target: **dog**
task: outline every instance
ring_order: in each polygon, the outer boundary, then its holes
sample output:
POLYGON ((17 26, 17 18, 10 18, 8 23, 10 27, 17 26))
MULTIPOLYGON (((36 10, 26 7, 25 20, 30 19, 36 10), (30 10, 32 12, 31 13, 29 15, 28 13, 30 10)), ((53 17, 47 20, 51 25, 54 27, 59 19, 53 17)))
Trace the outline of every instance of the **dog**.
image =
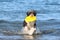
MULTIPOLYGON (((23 25, 24 29, 23 27, 23 32, 28 34, 31 35, 36 31, 36 21, 30 22, 27 23, 24 19, 23 25)), ((32 11, 27 12, 27 16, 30 16, 28 15, 32 16, 31 15, 36 16, 36 12, 34 10, 32 11)))

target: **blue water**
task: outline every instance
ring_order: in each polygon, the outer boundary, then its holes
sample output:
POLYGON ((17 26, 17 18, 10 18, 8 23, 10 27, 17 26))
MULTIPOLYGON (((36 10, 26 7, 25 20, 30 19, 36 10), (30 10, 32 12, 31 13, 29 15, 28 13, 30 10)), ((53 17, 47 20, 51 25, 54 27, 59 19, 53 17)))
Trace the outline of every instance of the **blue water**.
POLYGON ((10 40, 8 39, 14 40, 25 39, 23 40, 27 39, 31 39, 34 40, 32 39, 37 40, 60 40, 60 0, 31 0, 33 1, 29 0, 0 0, 0 40, 10 40), (11 33, 7 34, 6 35, 5 31, 8 32, 8 31, 11 32, 16 32, 21 30, 22 29, 22 25, 23 21, 26 16, 26 12, 29 10, 31 10, 32 9, 36 10, 37 14, 37 20, 36 24, 37 22, 37 26, 39 29, 40 30, 45 32, 41 35, 29 36, 25 35, 27 36, 17 35, 16 35, 13 33, 9 34, 11 33))

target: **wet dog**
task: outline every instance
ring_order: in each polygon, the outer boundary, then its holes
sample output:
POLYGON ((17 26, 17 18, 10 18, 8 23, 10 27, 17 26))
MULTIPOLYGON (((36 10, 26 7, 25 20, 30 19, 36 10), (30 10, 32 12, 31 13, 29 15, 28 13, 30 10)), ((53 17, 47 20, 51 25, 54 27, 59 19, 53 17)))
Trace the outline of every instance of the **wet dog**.
POLYGON ((33 11, 29 11, 29 12, 27 12, 27 17, 29 16, 29 19, 27 20, 28 19, 24 20, 23 24, 24 28, 23 31, 24 33, 27 33, 27 34, 32 35, 36 31, 36 12, 33 10, 33 11), (27 20, 28 22, 25 21, 27 20), (33 20, 32 22, 31 20, 33 20), (28 21, 29 20, 29 21, 28 21))

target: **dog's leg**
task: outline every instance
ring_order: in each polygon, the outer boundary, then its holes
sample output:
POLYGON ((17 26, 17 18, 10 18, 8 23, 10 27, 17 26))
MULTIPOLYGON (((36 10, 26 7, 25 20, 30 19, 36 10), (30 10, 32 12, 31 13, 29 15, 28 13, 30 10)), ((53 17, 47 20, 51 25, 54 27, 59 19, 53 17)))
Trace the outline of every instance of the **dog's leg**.
POLYGON ((28 27, 26 25, 23 30, 23 33, 28 33, 28 27))
POLYGON ((32 27, 29 31, 28 34, 31 35, 36 31, 36 30, 37 29, 32 27))
POLYGON ((31 26, 29 22, 27 25, 28 30, 32 29, 31 28, 31 26))
POLYGON ((34 28, 34 22, 31 22, 27 24, 28 30, 29 28, 28 34, 31 35, 36 31, 36 28, 34 28))

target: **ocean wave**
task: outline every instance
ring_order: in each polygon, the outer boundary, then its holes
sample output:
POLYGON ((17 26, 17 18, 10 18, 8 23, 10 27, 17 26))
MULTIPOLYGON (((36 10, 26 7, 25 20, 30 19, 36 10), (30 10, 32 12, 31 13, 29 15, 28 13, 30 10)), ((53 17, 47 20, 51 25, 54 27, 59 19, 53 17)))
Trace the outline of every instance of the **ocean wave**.
MULTIPOLYGON (((38 27, 41 26, 49 26, 56 25, 60 25, 60 21, 55 19, 51 19, 47 20, 37 20, 36 23, 38 27)), ((4 20, 0 20, 0 25, 3 25, 1 24, 9 26, 9 25, 12 26, 16 26, 14 27, 19 26, 17 27, 22 26, 23 26, 23 21, 10 21, 4 20)))
MULTIPOLYGON (((0 13, 0 20, 13 21, 23 21, 26 16, 26 12, 24 11, 0 11, 1 15, 0 13), (24 15, 23 16, 23 14, 24 14, 24 15)), ((43 14, 37 13, 37 20, 56 20, 54 19, 59 20, 60 20, 60 14, 59 13, 55 13, 51 14, 52 13, 47 14, 43 14)))
MULTIPOLYGON (((48 19, 46 20, 35 20, 38 22, 60 22, 59 19, 48 19)), ((8 20, 10 21, 6 20, 0 20, 0 23, 12 23, 10 22, 15 23, 22 23, 24 21, 15 20, 17 21, 12 21, 8 20)))
MULTIPOLYGON (((41 34, 48 34, 55 35, 55 34, 60 33, 60 32, 57 31, 60 30, 60 26, 59 28, 60 24, 60 20, 59 22, 57 21, 55 20, 57 19, 49 19, 51 20, 40 21, 42 20, 37 20, 36 24, 37 22, 37 26, 35 27, 39 27, 37 29, 39 28, 39 31, 44 32, 41 34), (55 33, 55 32, 56 32, 57 33, 55 33)), ((4 36, 9 35, 15 35, 16 31, 18 33, 20 30, 21 32, 21 30, 23 26, 22 25, 23 21, 10 21, 4 20, 0 20, 0 33, 3 33, 1 34, 0 35, 6 35, 4 36)), ((57 35, 58 36, 60 34, 57 35)), ((20 34, 18 34, 18 35, 19 35, 20 34)))

